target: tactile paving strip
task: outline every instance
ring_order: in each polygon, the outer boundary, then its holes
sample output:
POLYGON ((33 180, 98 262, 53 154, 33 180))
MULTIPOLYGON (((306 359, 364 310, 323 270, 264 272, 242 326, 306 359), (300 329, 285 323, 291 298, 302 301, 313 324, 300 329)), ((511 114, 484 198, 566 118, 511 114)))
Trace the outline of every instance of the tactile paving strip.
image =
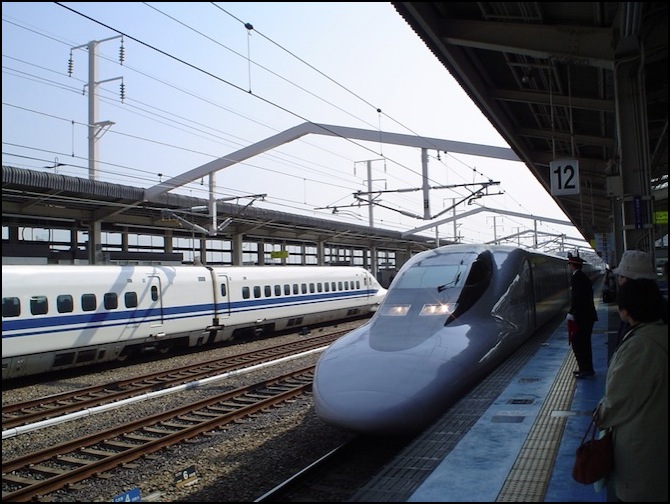
POLYGON ((569 411, 574 394, 576 381, 573 376, 572 372, 576 364, 573 352, 568 352, 559 372, 543 404, 514 465, 496 501, 501 502, 543 502, 547 485, 549 481, 567 418, 565 415, 553 415, 557 411, 569 411))

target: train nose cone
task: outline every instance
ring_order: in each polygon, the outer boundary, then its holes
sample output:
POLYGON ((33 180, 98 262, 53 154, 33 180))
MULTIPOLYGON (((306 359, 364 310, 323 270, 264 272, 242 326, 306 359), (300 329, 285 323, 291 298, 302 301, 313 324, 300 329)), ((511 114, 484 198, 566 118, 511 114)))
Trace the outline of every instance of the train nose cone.
POLYGON ((409 433, 426 426, 427 419, 434 417, 435 406, 431 406, 426 394, 435 378, 436 368, 432 366, 430 356, 433 345, 427 344, 420 348, 416 347, 406 352, 382 352, 371 349, 364 341, 354 342, 337 341, 323 354, 317 365, 313 387, 315 410, 318 416, 327 423, 360 433, 388 435, 409 433))
POLYGON ((421 413, 424 409, 420 403, 405 395, 384 391, 351 391, 331 392, 325 395, 317 390, 323 390, 315 388, 315 409, 318 416, 328 423, 345 429, 364 434, 381 435, 402 435, 418 431, 425 426, 426 415, 421 413))

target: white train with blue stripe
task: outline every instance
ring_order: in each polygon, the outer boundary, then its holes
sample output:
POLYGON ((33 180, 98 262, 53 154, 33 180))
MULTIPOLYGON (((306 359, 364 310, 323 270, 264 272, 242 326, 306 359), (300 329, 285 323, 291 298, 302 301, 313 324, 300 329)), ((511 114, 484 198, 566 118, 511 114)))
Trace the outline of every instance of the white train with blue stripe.
POLYGON ((174 348, 196 347, 231 340, 242 334, 268 335, 281 330, 362 317, 376 309, 386 292, 370 272, 361 267, 338 266, 274 266, 252 267, 67 265, 2 265, 2 378, 7 379, 115 360, 123 360, 133 355, 150 350, 166 352, 174 348))

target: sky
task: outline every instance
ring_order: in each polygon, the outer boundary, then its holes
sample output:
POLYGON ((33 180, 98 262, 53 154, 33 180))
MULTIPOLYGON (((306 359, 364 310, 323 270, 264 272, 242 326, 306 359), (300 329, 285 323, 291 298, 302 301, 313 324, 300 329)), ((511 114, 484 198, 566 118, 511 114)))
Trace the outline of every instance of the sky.
MULTIPOLYGON (((509 147, 449 73, 389 3, 370 2, 124 3, 99 2, 35 3, 2 2, 2 164, 88 178, 89 46, 96 41, 97 122, 110 122, 97 137, 98 181, 148 188, 306 122, 443 139, 499 147, 509 147)), ((403 232, 426 227, 419 234, 472 243, 484 242, 534 228, 533 220, 482 212, 434 228, 426 225, 454 215, 450 207, 490 181, 489 195, 457 206, 456 214, 473 211, 479 205, 547 219, 570 221, 523 163, 428 150, 429 204, 429 220, 424 220, 421 149, 328 136, 308 135, 216 172, 216 196, 232 203, 368 226, 371 213, 374 227, 403 232), (359 198, 367 199, 368 185, 377 192, 372 212, 359 198)), ((574 226, 539 221, 536 228, 542 233, 564 235, 571 246, 588 246, 574 226)), ((207 199, 208 178, 185 184, 174 192, 207 199)), ((531 244, 531 236, 513 243, 531 244)))

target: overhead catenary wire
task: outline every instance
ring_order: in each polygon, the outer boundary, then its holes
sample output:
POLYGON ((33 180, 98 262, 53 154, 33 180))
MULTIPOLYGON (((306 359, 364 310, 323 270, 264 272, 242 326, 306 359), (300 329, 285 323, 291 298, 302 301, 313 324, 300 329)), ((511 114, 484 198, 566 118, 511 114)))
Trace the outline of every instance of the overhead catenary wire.
MULTIPOLYGON (((381 121, 382 117, 386 117, 390 120, 394 121, 398 124, 402 125, 402 127, 410 131, 412 130, 408 128, 399 121, 395 121, 392 117, 381 112, 381 109, 375 106, 367 100, 352 92, 350 94, 357 96, 361 100, 366 103, 370 107, 372 107, 374 111, 377 115, 378 120, 377 129, 381 129, 381 121)), ((317 183, 324 183, 314 178, 306 177, 301 174, 293 175, 293 173, 289 173, 288 170, 283 170, 281 175, 290 177, 293 176, 298 179, 303 179, 312 180, 317 183)), ((252 53, 250 50, 247 55, 242 54, 241 56, 246 58, 249 62, 249 68, 259 68, 263 68, 255 62, 252 62, 252 53)), ((182 126, 191 134, 197 134, 198 126, 192 127, 191 123, 186 123, 182 126)), ((297 202, 286 199, 284 204, 288 207, 305 210, 296 204, 297 202)), ((192 62, 179 59, 180 64, 192 65, 190 67, 197 71, 204 70, 205 75, 207 73, 207 69, 197 69, 192 62)), ((389 157, 386 152, 382 152, 384 159, 384 166, 387 166, 387 161, 396 162, 400 167, 403 163, 399 163, 389 157)), ((403 203, 399 203, 406 208, 411 208, 410 205, 416 205, 416 203, 406 199, 403 203)), ((308 168, 308 162, 309 161, 305 160, 303 169, 310 169, 314 173, 315 173, 313 164, 308 168)), ((350 192, 354 192, 357 188, 355 186, 347 189, 347 184, 341 184, 341 187, 350 191, 350 192)), ((331 78, 331 80, 343 89, 347 90, 347 93, 351 91, 345 86, 343 86, 335 80, 331 78)), ((415 170, 409 169, 408 167, 404 167, 408 173, 415 175, 419 173, 415 170)), ((389 170, 389 177, 396 177, 397 174, 397 170, 389 170)), ((186 186, 187 190, 195 191, 199 191, 199 188, 195 187, 186 186)), ((139 141, 143 140, 137 135, 129 135, 130 138, 133 138, 139 141)), ((228 192, 225 193, 221 192, 219 188, 217 188, 217 194, 230 194, 230 188, 228 188, 228 192)), ((281 109, 282 104, 274 103, 270 100, 267 102, 273 106, 278 105, 281 109)), ((288 113, 294 112, 288 107, 284 107, 282 110, 288 113)), ((258 31, 257 28, 253 30, 255 34, 258 34, 262 37, 266 37, 258 31)), ((269 170, 261 165, 256 165, 255 168, 266 170, 269 170)), ((240 87, 239 91, 243 91, 247 94, 249 94, 249 90, 240 87)), ((199 155, 208 156, 207 152, 199 152, 199 155)), ((241 26, 244 27, 244 31, 249 29, 244 25, 247 23, 241 23, 241 26)), ((270 42, 280 47, 280 45, 268 38, 270 42)), ((149 44, 147 45, 153 50, 157 50, 157 48, 155 48, 149 44)), ((271 195, 270 200, 276 199, 278 197, 271 195)), ((339 105, 335 103, 331 103, 332 107, 336 107, 339 105)), ((134 102, 132 106, 139 106, 138 102, 134 102)), ((118 177, 122 177, 123 175, 120 171, 117 175, 118 177)), ((97 23, 99 21, 93 19, 89 17, 90 20, 97 23)), ((189 92, 187 89, 183 89, 179 92, 189 92)), ((280 77, 289 82, 291 81, 285 77, 280 77)), ((143 43, 143 41, 137 39, 137 43, 143 43)), ((123 133, 123 132, 114 131, 114 134, 123 133)), ((148 6, 156 11, 158 10, 152 6, 148 6)), ((106 26, 110 29, 114 29, 102 23, 103 26, 106 26)), ((61 4, 55 4, 62 7, 67 8, 61 4)), ((216 78, 219 76, 213 75, 209 76, 216 78)), ((255 95, 253 96, 259 99, 263 99, 263 97, 256 97, 255 95)), ((357 117, 358 120, 364 120, 363 118, 357 117)), ((306 92, 310 92, 303 87, 302 88, 306 92)), ((197 93, 191 92, 192 95, 197 95, 197 93)), ((132 97, 129 97, 129 101, 133 102, 132 101, 132 97)), ((279 170, 274 170, 274 173, 278 173, 279 170)), ((124 67, 129 68, 125 62, 124 67)), ((170 57, 171 56, 168 52, 166 56, 170 57)), ((327 77, 325 73, 322 72, 320 73, 327 77)), ((129 171, 135 168, 129 167, 129 171)), ((312 66, 316 71, 320 71, 319 70, 312 66)), ((264 71, 271 71, 268 69, 264 69, 264 71)), ((124 34, 125 39, 129 38, 124 34)), ((217 153, 211 156, 216 157, 217 153)), ((375 152, 377 154, 375 150, 371 150, 371 152, 375 152)), ((386 222, 390 222, 387 217, 386 222)), ((56 153, 55 155, 60 155, 60 153, 56 153)), ((151 177, 151 174, 146 174, 150 177, 151 177)), ((184 27, 187 23, 183 23, 184 27)), ((242 140, 241 144, 245 142, 242 140)), ((337 184, 330 184, 333 185, 339 185, 337 184)), ((205 34, 201 34, 202 37, 205 34)), ((160 53, 160 49, 158 49, 159 53, 160 53)), ((71 127, 72 125, 75 123, 71 123, 71 127)), ((269 171, 272 173, 272 170, 269 171)), ((341 179, 344 181, 344 178, 341 179)), ((196 32, 199 30, 195 30, 196 32)), ((380 149, 382 148, 380 145, 380 149)))

